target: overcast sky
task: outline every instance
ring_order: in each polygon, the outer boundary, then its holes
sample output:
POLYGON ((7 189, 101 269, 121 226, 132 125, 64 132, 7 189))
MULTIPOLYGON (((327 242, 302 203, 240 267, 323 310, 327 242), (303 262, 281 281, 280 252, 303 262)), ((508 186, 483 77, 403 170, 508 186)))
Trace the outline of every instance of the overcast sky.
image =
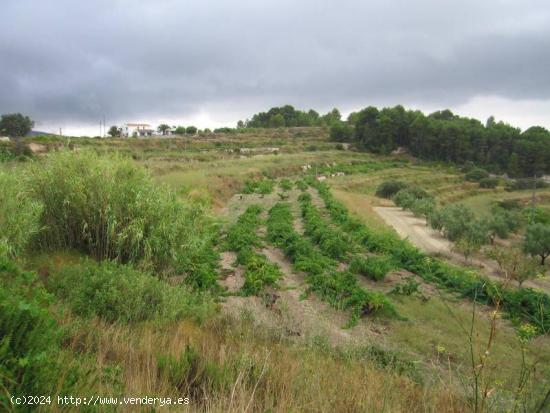
POLYGON ((130 121, 142 121, 211 127, 230 125, 256 112, 287 103, 324 112, 336 106, 346 113, 369 105, 384 106, 399 104, 428 111, 449 107, 458 113, 484 119, 490 115, 524 128, 536 123, 550 128, 550 0, 379 0, 232 0, 0 0, 0 113, 24 112, 37 121, 36 129, 51 131, 63 126, 65 133, 97 134, 99 121, 105 115, 108 125, 130 121))

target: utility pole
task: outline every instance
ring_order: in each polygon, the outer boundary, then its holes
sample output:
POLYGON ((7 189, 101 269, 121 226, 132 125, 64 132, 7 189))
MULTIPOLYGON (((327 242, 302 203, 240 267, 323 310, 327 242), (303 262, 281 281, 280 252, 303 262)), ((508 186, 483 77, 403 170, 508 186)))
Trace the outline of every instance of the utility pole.
POLYGON ((536 198, 536 178, 537 176, 535 172, 533 182, 532 205, 532 212, 531 223, 534 223, 535 219, 536 198))

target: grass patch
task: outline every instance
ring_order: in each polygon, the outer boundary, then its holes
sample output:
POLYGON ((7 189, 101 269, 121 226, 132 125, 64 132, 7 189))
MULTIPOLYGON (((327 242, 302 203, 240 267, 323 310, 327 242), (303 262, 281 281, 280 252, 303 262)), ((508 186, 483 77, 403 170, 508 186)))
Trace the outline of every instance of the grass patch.
POLYGON ((96 316, 108 322, 137 322, 154 319, 168 322, 185 318, 190 318, 201 322, 214 313, 215 306, 211 298, 206 295, 193 292, 185 285, 172 286, 154 276, 138 271, 130 266, 108 261, 98 262, 84 260, 78 264, 65 266, 55 272, 48 278, 47 286, 57 297, 66 302, 75 314, 88 318, 96 316))

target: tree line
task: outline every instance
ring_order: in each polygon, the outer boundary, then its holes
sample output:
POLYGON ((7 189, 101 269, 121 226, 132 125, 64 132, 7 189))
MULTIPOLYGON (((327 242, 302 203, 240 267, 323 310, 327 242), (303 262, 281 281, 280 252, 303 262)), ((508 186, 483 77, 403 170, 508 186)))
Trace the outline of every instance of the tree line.
POLYGON ((340 112, 336 108, 322 116, 313 109, 306 111, 298 110, 289 105, 274 107, 265 112, 256 113, 251 119, 238 122, 238 128, 263 128, 309 126, 329 126, 332 140, 353 142, 361 149, 383 154, 387 154, 399 148, 403 148, 413 155, 424 160, 450 162, 459 164, 474 163, 496 173, 506 173, 512 177, 532 176, 550 173, 550 132, 543 127, 533 126, 524 131, 501 121, 497 122, 492 116, 484 123, 476 119, 456 115, 448 109, 435 112, 427 115, 418 110, 408 110, 400 105, 394 107, 381 109, 371 106, 349 115, 347 121, 343 121, 340 112))
POLYGON ((287 127, 331 126, 333 123, 341 121, 341 113, 335 108, 322 116, 316 111, 312 109, 306 111, 298 110, 289 105, 278 107, 274 107, 265 112, 261 112, 253 115, 252 118, 245 121, 238 121, 237 128, 264 128, 287 127))
POLYGON ((470 163, 483 166, 489 170, 498 173, 506 173, 513 177, 540 175, 550 173, 550 132, 543 127, 533 126, 524 131, 503 122, 496 122, 494 117, 490 117, 485 124, 476 119, 458 116, 447 110, 438 111, 427 115, 417 110, 407 110, 400 106, 380 109, 371 106, 350 115, 348 119, 348 125, 333 126, 331 135, 335 138, 351 138, 359 148, 378 153, 387 154, 399 148, 403 148, 413 155, 426 160, 450 162, 461 164, 470 163), (334 136, 336 131, 352 127, 354 129, 343 136, 334 136))

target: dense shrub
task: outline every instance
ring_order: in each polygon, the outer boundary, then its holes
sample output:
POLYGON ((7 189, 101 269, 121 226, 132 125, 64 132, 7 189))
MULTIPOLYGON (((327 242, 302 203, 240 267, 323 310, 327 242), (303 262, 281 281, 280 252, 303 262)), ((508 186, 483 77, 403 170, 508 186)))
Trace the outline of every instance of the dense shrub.
POLYGON ((518 210, 522 208, 522 205, 520 201, 516 199, 506 199, 497 202, 497 206, 503 209, 511 211, 514 210, 518 210))
POLYGON ((423 198, 421 199, 415 199, 410 206, 410 209, 416 217, 423 217, 427 218, 435 211, 436 207, 435 198, 423 198))
POLYGON ((0 172, 0 242, 4 241, 10 248, 10 255, 14 256, 22 252, 26 249, 33 237, 39 232, 40 226, 39 220, 42 210, 42 205, 31 198, 23 186, 22 181, 19 176, 14 173, 4 173, 0 172))
POLYGON ((385 276, 393 267, 391 260, 384 256, 374 256, 364 257, 359 255, 355 255, 350 262, 349 270, 354 273, 360 274, 369 278, 375 281, 381 281, 385 276))
POLYGON ((525 252, 534 256, 539 256, 541 259, 541 265, 544 265, 546 259, 550 254, 550 225, 546 224, 536 223, 528 226, 523 244, 523 248, 525 252))
POLYGON ((37 281, 34 274, 23 271, 7 258, 6 243, 0 243, 0 390, 0 410, 11 411, 14 407, 9 400, 9 396, 52 395, 60 391, 70 391, 70 387, 79 372, 73 368, 69 373, 60 362, 60 333, 54 319, 47 310, 52 298, 37 281))
POLYGON ((468 181, 479 182, 483 179, 489 177, 489 173, 485 170, 480 168, 474 168, 465 174, 465 179, 468 181))
POLYGON ((432 198, 426 191, 421 188, 417 187, 408 187, 397 192, 395 196, 392 198, 395 204, 405 209, 410 209, 417 200, 432 199, 432 198))
POLYGON ((497 187, 499 183, 499 179, 495 178, 487 177, 488 178, 483 178, 479 180, 479 184, 480 188, 483 188, 492 189, 497 187))
POLYGON ((202 288, 215 286, 215 272, 217 257, 212 247, 216 230, 204 212, 204 206, 197 204, 182 204, 175 195, 154 181, 146 170, 137 166, 130 160, 117 156, 101 157, 92 152, 85 151, 80 153, 61 152, 48 156, 45 160, 33 163, 26 173, 26 184, 32 197, 43 206, 40 224, 43 228, 37 236, 37 246, 41 249, 77 249, 98 259, 107 259, 136 264, 143 268, 169 273, 185 273, 190 283, 202 288))
POLYGON ((84 317, 96 316, 109 322, 135 322, 152 319, 165 320, 175 320, 187 317, 200 321, 213 312, 213 304, 206 296, 196 292, 191 292, 188 287, 181 285, 172 286, 151 275, 138 271, 130 266, 107 261, 98 263, 90 260, 85 260, 79 264, 65 266, 49 277, 47 288, 68 304, 74 313, 84 317))
POLYGON ((376 192, 376 196, 389 199, 391 198, 401 190, 406 188, 410 185, 402 181, 394 180, 387 180, 389 181, 382 182, 377 188, 376 192))
POLYGON ((433 228, 436 229, 440 229, 444 232, 445 237, 452 241, 457 240, 466 232, 468 223, 475 220, 475 215, 469 208, 462 204, 449 204, 442 208, 440 215, 440 220, 441 228, 433 228))
POLYGON ((546 224, 550 225, 550 208, 534 207, 536 208, 530 207, 523 209, 522 214, 523 219, 530 224, 546 224))
POLYGON ((348 142, 351 140, 353 133, 353 129, 348 123, 337 121, 332 124, 330 128, 330 140, 338 142, 348 142))
POLYGON ((525 178, 520 178, 522 179, 508 180, 505 184, 505 190, 510 191, 530 189, 537 188, 541 189, 542 188, 546 188, 550 186, 548 183, 541 179, 525 178))
POLYGON ((488 222, 489 229, 493 237, 497 236, 503 239, 508 238, 509 234, 517 231, 520 227, 522 223, 522 218, 519 212, 512 210, 508 210, 496 205, 491 209, 491 217, 488 222))

